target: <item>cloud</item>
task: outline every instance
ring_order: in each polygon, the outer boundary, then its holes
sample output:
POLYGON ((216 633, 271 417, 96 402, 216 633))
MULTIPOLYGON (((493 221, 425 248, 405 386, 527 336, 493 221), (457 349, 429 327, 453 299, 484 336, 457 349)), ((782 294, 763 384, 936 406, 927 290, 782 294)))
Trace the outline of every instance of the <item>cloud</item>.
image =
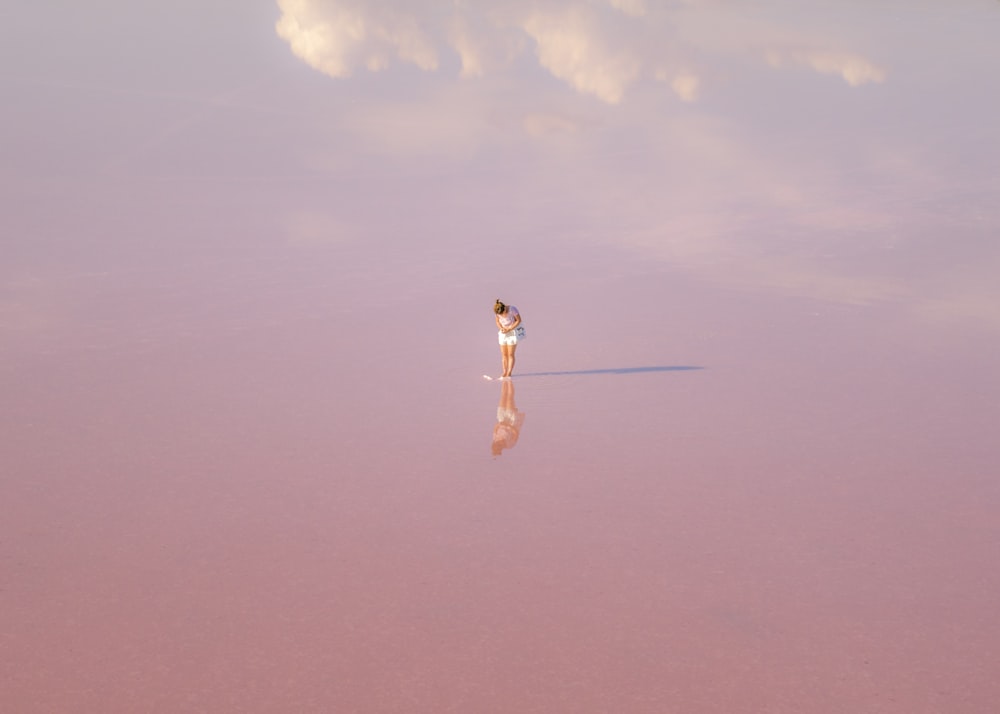
MULTIPOLYGON (((768 77, 768 91, 795 84, 780 79, 789 68, 822 85, 824 100, 888 80, 888 72, 863 54, 865 37, 791 13, 782 14, 779 1, 770 15, 745 12, 719 1, 646 3, 623 0, 513 0, 500 4, 415 0, 282 0, 281 31, 298 55, 335 77, 405 62, 434 73, 404 97, 380 96, 337 108, 322 146, 303 150, 319 169, 369 177, 397 167, 436 168, 442 181, 454 181, 457 196, 467 183, 512 204, 561 212, 567 223, 711 280, 861 306, 885 300, 920 302, 920 311, 938 319, 968 317, 1000 327, 997 291, 983 274, 945 285, 935 271, 906 273, 896 255, 910 256, 921 224, 941 221, 940 208, 924 206, 925 197, 957 194, 951 156, 935 159, 933 148, 913 138, 914 123, 891 128, 871 123, 851 132, 837 125, 840 116, 802 112, 791 94, 783 98, 781 121, 772 122, 776 112, 759 113, 752 85, 734 93, 737 99, 678 107, 675 102, 696 103, 705 94, 768 77)), ((288 239, 305 244, 343 239, 357 229, 349 219, 343 226, 321 214, 296 215, 287 227, 288 239)), ((1000 258, 992 254, 981 261, 995 274, 1000 258)), ((995 213, 979 220, 995 224, 995 213)))
POLYGON ((766 61, 773 67, 778 68, 790 65, 805 66, 823 74, 840 75, 848 85, 854 87, 869 83, 882 83, 886 77, 886 72, 862 57, 855 55, 830 51, 818 50, 796 51, 769 50, 766 54, 766 61))
POLYGON ((467 23, 461 18, 456 18, 453 23, 450 35, 452 45, 459 55, 461 60, 461 77, 478 77, 484 75, 484 55, 479 41, 473 35, 467 23))
POLYGON ((526 39, 522 31, 497 17, 462 10, 457 12, 447 21, 446 38, 452 50, 459 55, 461 65, 460 76, 464 78, 484 77, 487 73, 501 71, 510 64, 524 50, 526 39))
POLYGON ((536 42, 538 61, 555 76, 564 80, 580 92, 593 95, 610 104, 620 103, 627 87, 637 79, 642 65, 641 58, 625 47, 616 47, 602 36, 598 19, 593 15, 580 9, 572 9, 559 12, 533 12, 523 24, 524 31, 536 42))
POLYGON ((638 79, 643 63, 623 36, 612 36, 602 31, 604 15, 617 11, 632 19, 646 12, 642 0, 610 0, 607 10, 584 3, 561 0, 537 6, 518 3, 497 12, 458 3, 446 14, 429 4, 393 2, 389 0, 276 0, 283 14, 276 24, 277 35, 288 42, 294 54, 319 71, 336 78, 348 77, 362 67, 374 72, 387 68, 394 58, 432 72, 440 67, 442 50, 451 50, 460 60, 460 77, 474 78, 507 66, 531 42, 541 66, 580 92, 613 104, 621 101, 628 86, 638 79))
POLYGON ((694 75, 685 73, 677 76, 671 81, 671 86, 679 98, 687 102, 693 102, 697 99, 700 82, 699 78, 694 75))
POLYGON ((402 61, 411 63, 424 70, 436 70, 439 62, 435 44, 414 15, 386 4, 304 0, 277 0, 283 14, 276 24, 277 35, 288 42, 294 54, 316 69, 333 77, 348 77, 360 65, 374 72, 386 68, 393 56, 402 61))
POLYGON ((762 59, 771 67, 803 66, 823 74, 839 75, 850 87, 885 81, 886 72, 861 56, 831 49, 830 43, 794 35, 775 20, 751 19, 709 3, 689 2, 660 6, 653 13, 645 0, 514 0, 501 4, 455 1, 447 5, 430 0, 276 0, 282 13, 275 32, 290 45, 292 52, 314 68, 334 78, 348 77, 358 70, 382 71, 394 62, 407 63, 426 71, 437 71, 451 58, 457 59, 460 78, 479 79, 517 71, 516 58, 532 51, 540 66, 578 92, 609 104, 620 104, 635 85, 651 78, 667 83, 681 102, 697 102, 704 85, 703 65, 720 56, 743 63, 762 59))

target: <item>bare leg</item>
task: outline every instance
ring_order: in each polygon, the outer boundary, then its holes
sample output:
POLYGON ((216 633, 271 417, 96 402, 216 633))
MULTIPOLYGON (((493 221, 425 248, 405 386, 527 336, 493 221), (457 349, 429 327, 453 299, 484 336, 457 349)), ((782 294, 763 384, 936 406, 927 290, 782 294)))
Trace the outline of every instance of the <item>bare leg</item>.
POLYGON ((515 362, 515 358, 516 344, 509 346, 509 365, 507 371, 507 376, 511 376, 514 368, 515 362))

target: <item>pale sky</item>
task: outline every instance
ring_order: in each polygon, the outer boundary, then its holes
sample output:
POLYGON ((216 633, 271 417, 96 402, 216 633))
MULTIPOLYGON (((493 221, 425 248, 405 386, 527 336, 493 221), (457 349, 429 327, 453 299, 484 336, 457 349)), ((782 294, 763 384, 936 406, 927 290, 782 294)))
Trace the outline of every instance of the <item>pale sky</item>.
POLYGON ((211 0, 139 8, 112 3, 19 5, 3 31, 5 109, 0 184, 7 201, 4 243, 9 313, 37 266, 63 264, 65 256, 124 255, 114 247, 143 230, 145 215, 169 215, 182 224, 151 244, 192 241, 205 224, 194 209, 171 213, 167 206, 203 201, 220 227, 251 218, 222 212, 231 204, 259 213, 251 226, 294 244, 358 240, 399 240, 385 214, 358 212, 387 192, 396 204, 432 217, 426 231, 407 240, 431 240, 454 209, 452 229, 471 234, 480 216, 453 208, 484 196, 509 209, 495 223, 520 217, 512 235, 551 222, 577 226, 580 240, 609 242, 715 280, 851 303, 909 299, 917 312, 963 316, 1000 326, 1000 249, 992 239, 999 224, 1000 93, 992 91, 1000 65, 1000 3, 977 0, 940 4, 770 1, 741 4, 704 0, 656 3, 639 0, 513 0, 497 3, 384 0, 211 0), (354 198, 319 199, 317 180, 343 182, 354 198), (240 200, 237 195, 267 183, 272 201, 240 200), (149 207, 112 210, 116 203, 149 207))

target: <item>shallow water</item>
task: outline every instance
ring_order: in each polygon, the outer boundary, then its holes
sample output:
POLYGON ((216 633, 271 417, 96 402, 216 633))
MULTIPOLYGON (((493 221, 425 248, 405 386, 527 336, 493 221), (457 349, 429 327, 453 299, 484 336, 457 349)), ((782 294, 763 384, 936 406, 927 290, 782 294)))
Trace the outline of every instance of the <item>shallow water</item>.
POLYGON ((20 7, 4 32, 3 232, 0 236, 0 564, 0 710, 22 712, 130 711, 505 712, 991 712, 1000 695, 999 552, 1000 392, 1000 244, 998 93, 1000 4, 784 3, 515 2, 443 11, 433 3, 214 2, 151 9, 20 7), (503 385, 481 379, 500 367, 491 307, 497 297, 518 306, 527 326, 510 395, 520 416, 516 442, 496 457, 491 449, 503 385), (31 36, 12 27, 46 27, 47 52, 31 36))

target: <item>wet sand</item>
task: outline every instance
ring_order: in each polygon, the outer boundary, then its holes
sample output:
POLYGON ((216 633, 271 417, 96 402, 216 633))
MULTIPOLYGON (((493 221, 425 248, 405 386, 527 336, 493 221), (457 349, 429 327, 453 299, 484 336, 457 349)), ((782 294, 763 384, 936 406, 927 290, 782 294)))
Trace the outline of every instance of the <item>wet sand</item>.
MULTIPOLYGON (((629 142, 628 102, 599 113, 568 88, 566 116, 599 115, 604 128, 579 128, 593 145, 490 143, 454 158, 332 143, 321 119, 345 97, 376 108, 397 81, 321 78, 277 41, 255 57, 272 75, 239 75, 240 93, 214 96, 231 78, 221 68, 187 88, 199 96, 120 94, 10 80, 23 128, 57 99, 97 117, 149 116, 147 134, 121 138, 101 152, 76 135, 56 135, 76 151, 63 172, 55 158, 17 156, 2 178, 9 200, 0 287, 0 564, 0 710, 15 712, 826 712, 986 713, 1000 697, 998 441, 1000 328, 995 299, 997 206, 988 201, 990 142, 976 164, 968 147, 931 156, 922 169, 956 163, 940 178, 893 184, 855 154, 835 157, 846 136, 803 128, 792 139, 826 156, 832 167, 819 179, 809 159, 757 167, 764 183, 782 170, 820 182, 800 200, 762 198, 752 180, 734 193, 707 179, 733 180, 734 164, 711 168, 685 157, 694 186, 647 158, 600 143, 629 142), (501 366, 490 306, 497 297, 519 307, 527 328, 510 394, 520 415, 516 442, 496 457, 491 450, 503 385, 481 379, 501 366), (298 135, 315 153, 280 143, 298 135)), ((844 104, 856 143, 892 132, 883 99, 832 83, 816 95, 844 104)), ((901 90, 889 74, 884 87, 901 106, 915 89, 902 68, 901 90)), ((937 125, 959 134, 967 122, 938 116, 937 125)), ((799 151, 772 136, 774 153, 799 151)), ((562 95, 546 84, 542 104, 562 95)), ((76 131, 103 136, 99 123, 76 131)))

